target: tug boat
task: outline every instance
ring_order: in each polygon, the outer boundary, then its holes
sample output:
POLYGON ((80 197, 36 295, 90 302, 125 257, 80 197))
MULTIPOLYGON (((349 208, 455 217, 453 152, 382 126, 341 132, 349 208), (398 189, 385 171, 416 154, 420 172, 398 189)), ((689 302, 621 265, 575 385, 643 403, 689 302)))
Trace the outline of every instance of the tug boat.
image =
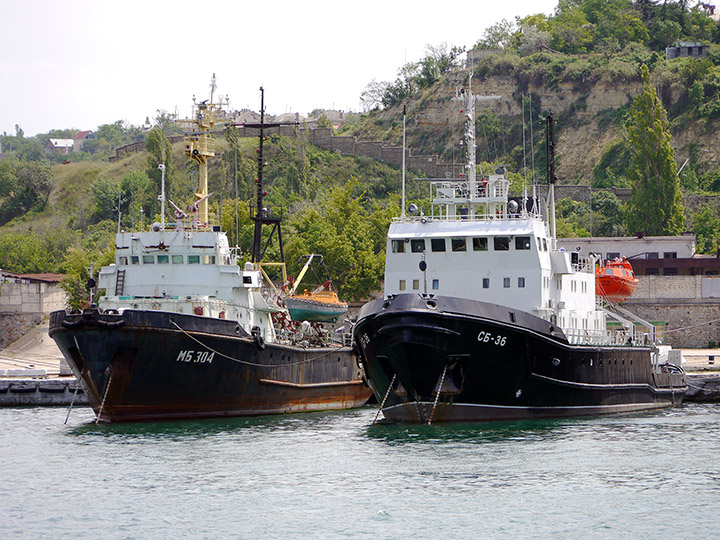
MULTIPOLYGON (((176 223, 165 225, 163 179, 161 222, 153 225, 151 231, 119 232, 116 236, 115 262, 99 270, 98 286, 106 293, 80 314, 64 310, 51 313, 49 335, 54 339, 81 384, 98 422, 109 422, 239 416, 351 408, 363 405, 371 395, 350 342, 350 335, 327 332, 319 325, 297 328, 275 326, 286 311, 276 303, 276 290, 264 277, 261 245, 263 224, 279 228, 280 222, 262 202, 262 152, 259 160, 257 207, 252 261, 241 262, 230 248, 226 233, 208 222, 207 161, 214 156, 212 133, 216 113, 211 90, 210 100, 194 104, 193 133, 186 143, 186 155, 199 165, 200 186, 195 203, 184 209, 174 204, 176 223)), ((262 151, 264 120, 261 104, 260 147, 262 151)))
POLYGON ((536 196, 508 197, 510 183, 502 166, 478 178, 475 161, 475 97, 469 88, 457 94, 465 113, 466 172, 459 179, 430 179, 432 213, 426 216, 413 204, 391 223, 387 237, 384 297, 364 304, 352 331, 366 376, 386 421, 422 423, 503 420, 623 413, 679 405, 687 389, 683 368, 668 362, 650 324, 627 319, 602 304, 595 291, 595 257, 585 259, 557 247, 555 234, 552 114, 548 117, 549 189, 547 208, 536 196), (622 331, 609 331, 606 324, 608 316, 621 321, 622 331))
POLYGON ((604 262, 600 261, 596 268, 596 278, 595 285, 596 295, 613 302, 623 302, 635 292, 639 280, 635 278, 632 267, 629 261, 623 257, 622 259, 618 258, 604 262))

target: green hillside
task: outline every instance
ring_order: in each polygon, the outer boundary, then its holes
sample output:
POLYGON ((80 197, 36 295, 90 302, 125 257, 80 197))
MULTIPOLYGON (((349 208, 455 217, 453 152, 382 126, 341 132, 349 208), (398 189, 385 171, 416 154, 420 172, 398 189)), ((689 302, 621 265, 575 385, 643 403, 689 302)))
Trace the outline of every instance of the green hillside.
MULTIPOLYGON (((462 115, 452 97, 473 76, 473 91, 504 96, 498 103, 479 106, 477 118, 477 156, 483 170, 501 163, 508 166, 516 193, 525 177, 545 182, 544 119, 551 110, 556 115, 557 169, 560 183, 590 185, 597 188, 645 186, 649 195, 666 185, 701 204, 672 210, 673 217, 641 192, 625 203, 610 192, 594 192, 590 204, 568 200, 558 201, 558 232, 564 236, 635 234, 638 226, 637 211, 656 213, 639 222, 656 224, 660 231, 672 221, 672 231, 694 230, 700 252, 715 253, 720 237, 717 196, 720 192, 720 26, 701 4, 644 0, 561 0, 552 16, 534 15, 491 25, 468 52, 471 66, 466 68, 462 46, 428 46, 426 57, 401 67, 395 81, 370 81, 362 96, 366 112, 346 115, 346 122, 334 133, 399 145, 402 138, 402 110, 407 110, 407 140, 413 154, 437 154, 447 163, 462 161, 462 115), (661 165, 640 162, 650 154, 633 135, 642 123, 656 131, 661 165), (668 59, 664 49, 679 42, 701 43, 704 49, 699 57, 668 59), (654 109, 642 108, 635 99, 644 94, 659 97, 654 109), (643 65, 649 69, 648 83, 641 81, 643 65)), ((185 157, 183 143, 170 144, 165 137, 180 133, 172 115, 160 112, 150 133, 119 122, 97 127, 97 140, 87 141, 82 151, 49 160, 43 149, 49 137, 73 137, 72 130, 61 129, 26 138, 18 126, 15 135, 0 135, 3 153, 0 163, 0 269, 17 272, 67 272, 72 278, 66 286, 78 300, 89 269, 112 260, 113 234, 120 229, 146 228, 159 219, 160 174, 156 164, 167 163, 167 196, 181 206, 191 201, 198 173, 185 157), (109 161, 117 148, 140 141, 149 148, 109 161)), ((292 274, 298 271, 302 254, 323 253, 329 272, 345 299, 362 299, 381 285, 384 254, 384 238, 390 218, 399 212, 400 170, 372 159, 319 150, 304 138, 272 135, 266 143, 266 204, 283 212, 287 260, 292 274)), ((246 255, 252 235, 249 209, 255 189, 257 139, 241 139, 231 130, 217 140, 217 157, 210 166, 210 211, 246 255)), ((426 187, 408 182, 408 198, 427 208, 426 187)), ((268 257, 277 258, 277 245, 272 245, 268 257)))

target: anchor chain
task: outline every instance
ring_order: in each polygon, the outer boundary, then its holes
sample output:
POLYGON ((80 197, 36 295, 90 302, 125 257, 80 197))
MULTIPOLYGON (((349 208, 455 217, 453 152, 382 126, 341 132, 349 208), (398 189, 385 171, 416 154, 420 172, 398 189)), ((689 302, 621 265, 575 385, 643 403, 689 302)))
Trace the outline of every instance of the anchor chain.
POLYGON ((443 370, 438 387, 436 389, 436 396, 430 416, 427 423, 431 425, 435 410, 439 400, 440 393, 443 387, 445 377, 447 368, 447 363, 443 370))
POLYGON ((71 412, 76 398, 79 386, 79 382, 76 386, 69 408, 67 412, 66 418, 64 424, 67 424, 71 412))
POLYGON ((375 424, 382 410, 386 400, 389 395, 390 392, 396 379, 396 374, 394 374, 392 379, 389 385, 385 395, 382 401, 375 417, 371 425, 375 424))
POLYGON ((106 387, 102 402, 101 401, 101 406, 98 413, 95 424, 97 425, 99 422, 100 417, 102 413, 109 390, 112 380, 112 375, 110 375, 106 387))
POLYGON ((86 369, 84 367, 76 381, 76 386, 66 417, 64 424, 67 424, 71 412, 77 395, 80 384, 80 380, 82 379, 86 369))

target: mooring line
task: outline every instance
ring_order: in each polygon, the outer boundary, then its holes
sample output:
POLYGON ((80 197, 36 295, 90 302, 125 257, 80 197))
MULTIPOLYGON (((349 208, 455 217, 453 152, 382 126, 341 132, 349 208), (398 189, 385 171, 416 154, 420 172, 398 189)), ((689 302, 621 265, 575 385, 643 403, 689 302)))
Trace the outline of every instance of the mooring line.
POLYGON ((78 392, 80 384, 80 380, 81 380, 87 368, 83 368, 83 370, 81 370, 80 375, 77 379, 76 382, 76 387, 68 410, 64 424, 67 424, 71 412, 78 392))
POLYGON ((171 319, 170 322, 179 330, 188 337, 200 345, 216 354, 232 361, 251 366, 258 367, 273 368, 300 365, 314 361, 336 353, 337 351, 330 350, 327 353, 303 360, 291 363, 283 364, 260 364, 238 359, 227 355, 205 344, 178 325, 175 321, 171 319))
POLYGON ((76 386, 73 397, 70 404, 66 417, 64 424, 67 424, 71 412, 76 398, 79 386, 79 383, 76 382, 76 386))
POLYGON ((444 382, 444 380, 447 368, 447 364, 445 364, 440 380, 439 386, 436 389, 436 396, 430 416, 427 423, 431 425, 434 414, 444 382))
POLYGON ((394 374, 390 384, 382 401, 375 417, 371 425, 375 424, 382 410, 386 400, 392 388, 396 378, 396 374, 394 374))
POLYGON ((106 386, 105 391, 99 412, 98 413, 95 424, 97 425, 99 423, 100 417, 104 408, 105 403, 110 387, 112 380, 112 375, 109 375, 108 381, 106 386))

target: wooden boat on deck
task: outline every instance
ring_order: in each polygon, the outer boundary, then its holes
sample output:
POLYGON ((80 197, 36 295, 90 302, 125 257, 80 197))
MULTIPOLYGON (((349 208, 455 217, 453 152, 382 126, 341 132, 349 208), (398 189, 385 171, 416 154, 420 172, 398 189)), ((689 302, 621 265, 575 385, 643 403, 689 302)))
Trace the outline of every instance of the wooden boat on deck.
POLYGON ((632 295, 636 289, 639 280, 635 278, 631 264, 624 258, 606 261, 596 268, 596 294, 610 301, 617 302, 622 302, 632 295))

